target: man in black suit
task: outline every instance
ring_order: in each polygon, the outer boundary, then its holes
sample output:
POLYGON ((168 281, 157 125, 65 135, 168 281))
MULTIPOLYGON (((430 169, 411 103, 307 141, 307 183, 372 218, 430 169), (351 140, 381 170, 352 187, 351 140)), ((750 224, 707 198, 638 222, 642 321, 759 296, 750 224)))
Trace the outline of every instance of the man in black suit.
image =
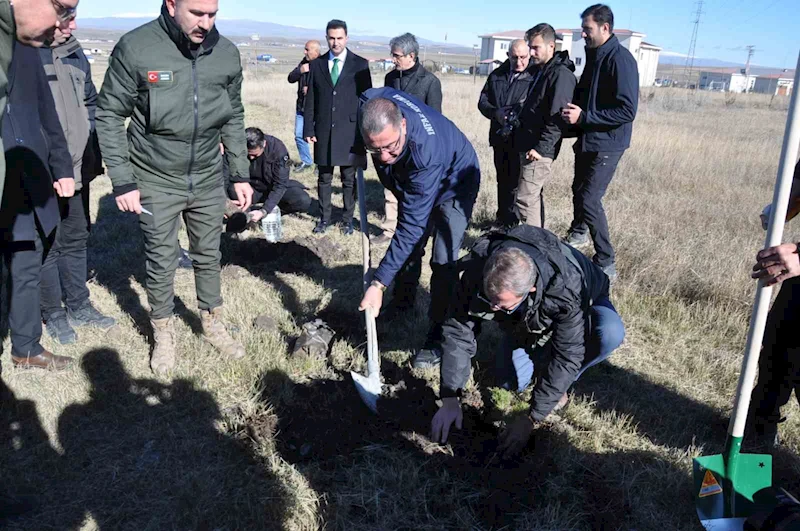
POLYGON ((65 199, 74 196, 74 172, 72 160, 38 50, 17 43, 9 71, 8 103, 4 111, 2 127, 6 166, 6 185, 0 210, 0 248, 11 280, 9 295, 8 320, 10 330, 12 364, 19 367, 61 370, 71 366, 72 358, 56 355, 44 349, 40 342, 42 331, 40 300, 40 284, 43 259, 52 243, 60 218, 56 194, 65 199))
POLYGON ((355 206, 355 166, 366 166, 366 158, 363 148, 355 147, 357 131, 357 115, 360 95, 372 86, 368 61, 347 49, 347 27, 345 21, 333 20, 327 24, 326 35, 330 51, 311 62, 309 86, 304 107, 304 135, 307 141, 314 144, 314 161, 319 167, 318 192, 322 213, 321 219, 314 229, 314 233, 326 232, 331 220, 331 201, 334 166, 340 166, 343 193, 344 211, 341 230, 346 234, 353 234, 353 217, 355 206))

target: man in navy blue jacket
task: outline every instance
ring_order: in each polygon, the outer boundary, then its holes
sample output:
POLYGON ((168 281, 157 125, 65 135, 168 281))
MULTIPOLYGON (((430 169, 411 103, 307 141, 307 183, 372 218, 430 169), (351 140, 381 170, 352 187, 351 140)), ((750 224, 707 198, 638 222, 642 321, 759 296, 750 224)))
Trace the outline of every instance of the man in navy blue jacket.
POLYGON ((578 128, 579 136, 575 146, 575 175, 572 188, 573 196, 574 216, 566 242, 574 247, 588 244, 590 234, 595 248, 594 262, 604 270, 612 281, 616 278, 615 255, 610 239, 607 220, 602 200, 625 150, 630 146, 633 122, 636 116, 639 92, 638 65, 631 53, 623 47, 613 33, 614 23, 613 13, 607 5, 597 4, 586 9, 582 14, 582 32, 586 45, 586 65, 575 92, 574 101, 562 110, 562 116, 568 123, 578 128))
POLYGON ((411 96, 391 88, 367 90, 362 97, 363 103, 359 112, 359 127, 368 152, 372 154, 374 166, 383 185, 395 194, 400 205, 397 229, 384 258, 373 276, 373 280, 360 305, 361 310, 370 307, 379 313, 385 288, 396 278, 395 298, 414 296, 408 292, 415 289, 421 272, 421 262, 428 239, 433 236, 430 318, 432 324, 426 343, 416 357, 414 365, 420 367, 437 365, 441 356, 437 345, 450 300, 459 278, 455 265, 479 189, 480 173, 477 155, 464 134, 451 122, 438 112, 411 96))

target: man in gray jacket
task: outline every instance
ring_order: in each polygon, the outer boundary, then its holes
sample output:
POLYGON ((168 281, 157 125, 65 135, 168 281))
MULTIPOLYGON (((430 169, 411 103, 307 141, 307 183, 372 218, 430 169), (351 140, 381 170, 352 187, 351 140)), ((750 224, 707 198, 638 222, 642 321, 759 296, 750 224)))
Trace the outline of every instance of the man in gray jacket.
MULTIPOLYGON (((409 32, 390 40, 390 49, 395 68, 385 76, 384 85, 409 94, 438 112, 442 113, 442 90, 440 80, 432 73, 426 70, 419 60, 419 45, 414 35, 409 32)), ((383 233, 371 238, 372 243, 378 245, 388 244, 394 235, 398 220, 398 200, 389 189, 385 189, 385 217, 382 225, 383 233)))
POLYGON ((89 204, 89 184, 94 177, 103 172, 95 130, 95 117, 97 94, 91 75, 91 68, 79 42, 75 37, 57 30, 52 47, 39 49, 41 58, 72 159, 75 178, 75 196, 60 199, 61 221, 53 245, 44 262, 41 283, 41 310, 48 334, 61 344, 75 343, 77 336, 72 326, 91 326, 107 330, 115 324, 115 320, 98 312, 91 303, 87 286, 87 246, 90 227, 89 204))

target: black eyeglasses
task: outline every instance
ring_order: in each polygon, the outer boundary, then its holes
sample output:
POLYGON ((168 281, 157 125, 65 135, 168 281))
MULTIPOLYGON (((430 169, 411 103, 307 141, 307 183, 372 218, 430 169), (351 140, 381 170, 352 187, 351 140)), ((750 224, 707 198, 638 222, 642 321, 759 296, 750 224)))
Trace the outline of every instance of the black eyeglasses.
POLYGON ((55 9, 58 20, 63 23, 69 22, 75 18, 77 13, 77 7, 67 7, 62 4, 57 0, 50 0, 55 9))
POLYGON ((400 142, 402 138, 402 133, 396 141, 386 146, 380 147, 367 147, 366 152, 373 155, 382 153, 383 152, 391 153, 395 152, 399 148, 400 142))
POLYGON ((500 311, 508 315, 512 314, 519 309, 522 304, 523 304, 527 297, 523 297, 514 307, 509 309, 501 307, 484 297, 480 291, 478 294, 478 298, 482 301, 488 304, 492 310, 496 311, 500 311))

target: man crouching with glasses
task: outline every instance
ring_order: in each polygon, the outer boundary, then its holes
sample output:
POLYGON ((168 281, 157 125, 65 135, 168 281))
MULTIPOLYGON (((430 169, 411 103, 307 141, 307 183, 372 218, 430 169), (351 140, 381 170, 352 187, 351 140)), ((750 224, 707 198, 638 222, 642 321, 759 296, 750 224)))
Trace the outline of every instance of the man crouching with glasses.
POLYGON ((478 158, 466 136, 451 122, 438 112, 406 93, 390 88, 365 90, 359 115, 359 127, 367 152, 371 154, 376 171, 383 185, 395 195, 399 203, 398 225, 394 236, 359 307, 362 311, 369 307, 378 315, 383 301, 383 293, 390 282, 395 281, 394 299, 412 298, 420 276, 425 247, 429 238, 433 237, 431 268, 429 319, 431 324, 426 341, 414 360, 414 367, 430 367, 438 365, 441 354, 437 346, 441 337, 441 327, 458 280, 456 263, 479 189, 480 173, 478 158))
POLYGON ((623 322, 609 299, 609 280, 600 267, 545 229, 522 225, 507 231, 491 232, 480 238, 460 264, 464 270, 458 290, 442 330, 442 349, 440 394, 443 404, 432 420, 432 439, 437 442, 446 442, 452 425, 462 428, 461 394, 470 376, 471 362, 477 351, 477 337, 482 321, 495 320, 504 332, 504 339, 498 346, 495 365, 498 386, 521 393, 534 382, 534 363, 538 382, 533 386, 529 413, 515 418, 501 434, 499 450, 504 458, 514 457, 526 446, 537 425, 552 412, 566 406, 568 389, 588 368, 605 360, 624 340, 623 322))

